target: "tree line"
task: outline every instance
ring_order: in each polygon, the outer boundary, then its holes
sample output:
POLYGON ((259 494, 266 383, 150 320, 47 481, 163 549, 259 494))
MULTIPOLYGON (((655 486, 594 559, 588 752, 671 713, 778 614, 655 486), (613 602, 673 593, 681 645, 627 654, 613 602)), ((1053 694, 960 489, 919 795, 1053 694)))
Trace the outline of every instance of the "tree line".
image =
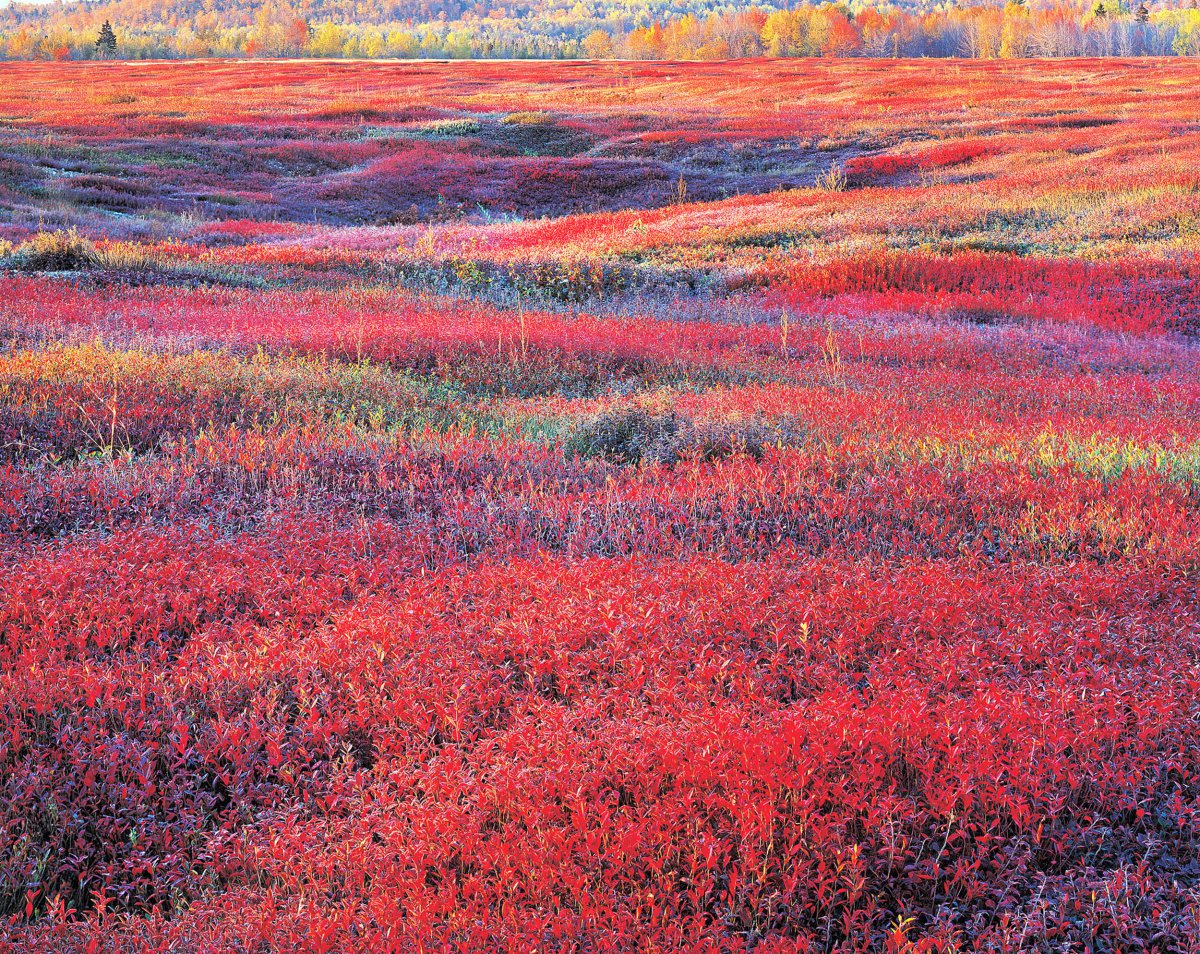
POLYGON ((422 20, 427 8, 378 0, 362 0, 351 7, 271 0, 252 11, 233 4, 220 8, 177 5, 169 10, 139 7, 134 0, 105 4, 59 4, 47 8, 16 5, 0 12, 0 56, 11 59, 271 57, 392 58, 548 58, 713 60, 748 57, 952 57, 985 58, 1173 55, 1200 56, 1200 13, 1194 0, 1186 7, 1151 7, 1122 0, 1095 0, 1094 5, 1010 0, 1005 5, 939 6, 926 9, 824 2, 781 8, 717 9, 656 17, 653 4, 639 14, 615 13, 587 4, 497 7, 457 5, 455 20, 442 14, 422 20), (322 18, 330 13, 362 20, 322 18), (125 25, 115 13, 129 15, 125 25))

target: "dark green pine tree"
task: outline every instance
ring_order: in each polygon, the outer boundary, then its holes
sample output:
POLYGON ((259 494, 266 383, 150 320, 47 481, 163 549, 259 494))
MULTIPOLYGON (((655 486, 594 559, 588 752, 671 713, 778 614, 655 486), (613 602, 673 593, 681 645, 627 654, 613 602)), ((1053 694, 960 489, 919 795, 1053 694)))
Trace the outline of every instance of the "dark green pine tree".
POLYGON ((1149 11, 1145 4, 1146 3, 1141 3, 1138 8, 1135 15, 1137 23, 1147 23, 1149 20, 1149 11))
POLYGON ((117 44, 117 39, 110 23, 107 19, 103 24, 100 30, 95 44, 97 49, 103 56, 108 57, 115 55, 117 44))

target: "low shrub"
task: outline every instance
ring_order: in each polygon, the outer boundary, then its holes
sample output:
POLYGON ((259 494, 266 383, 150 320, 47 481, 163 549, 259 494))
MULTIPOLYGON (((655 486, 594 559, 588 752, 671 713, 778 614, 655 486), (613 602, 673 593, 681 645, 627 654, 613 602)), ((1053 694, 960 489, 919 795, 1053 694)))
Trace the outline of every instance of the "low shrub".
POLYGON ((97 255, 92 243, 72 229, 68 231, 40 232, 21 244, 10 257, 17 268, 33 271, 67 271, 85 268, 97 263, 97 255))
POLYGON ((693 422, 672 412, 655 414, 636 408, 600 413, 582 424, 569 440, 568 449, 582 457, 600 457, 623 464, 655 463, 670 467, 685 459, 719 460, 741 454, 759 461, 772 441, 772 434, 760 423, 693 422))

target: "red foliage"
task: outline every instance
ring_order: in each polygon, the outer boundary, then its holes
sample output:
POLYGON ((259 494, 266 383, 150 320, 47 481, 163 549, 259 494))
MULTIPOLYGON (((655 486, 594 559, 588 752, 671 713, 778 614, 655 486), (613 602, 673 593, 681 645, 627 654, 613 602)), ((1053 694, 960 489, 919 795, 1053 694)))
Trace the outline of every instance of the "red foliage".
POLYGON ((51 168, 81 204, 53 201, 80 234, 13 220, 0 287, 0 951, 851 951, 1192 950, 1200 939, 1200 561, 1200 273, 1187 149, 1179 65, 1113 66, 1105 90, 1075 83, 1087 64, 1005 66, 1080 107, 1045 124, 1040 100, 980 66, 953 82, 904 63, 885 73, 846 64, 763 69, 804 111, 762 82, 716 86, 735 66, 629 68, 660 100, 569 65, 497 66, 205 65, 201 102, 150 99, 148 76, 181 88, 190 67, 94 67, 96 103, 31 92, 37 70, 15 67, 0 100, 44 132, 0 159, 1 200, 36 208, 51 168), (935 139, 961 108, 960 83, 980 105, 967 139, 935 139), (640 174, 715 168, 716 173, 654 179, 644 202, 629 199, 640 174), (115 174, 132 149, 159 161, 155 174, 115 174), (1107 122, 1138 83, 1159 93, 1107 122), (696 198, 728 175, 746 194, 696 198), (774 190, 801 165, 813 181, 774 190), (798 147, 787 117, 812 124, 798 147))

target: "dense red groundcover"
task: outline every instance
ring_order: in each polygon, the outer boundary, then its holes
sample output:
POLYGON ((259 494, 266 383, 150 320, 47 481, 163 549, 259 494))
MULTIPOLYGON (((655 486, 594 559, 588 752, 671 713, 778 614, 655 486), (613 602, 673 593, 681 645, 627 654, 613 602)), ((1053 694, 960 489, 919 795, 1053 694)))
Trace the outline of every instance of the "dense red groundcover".
POLYGON ((1192 951, 1200 941, 1200 394, 1195 69, 1183 62, 1001 65, 761 64, 621 67, 343 64, 0 66, 0 387, 0 951, 1192 951))

